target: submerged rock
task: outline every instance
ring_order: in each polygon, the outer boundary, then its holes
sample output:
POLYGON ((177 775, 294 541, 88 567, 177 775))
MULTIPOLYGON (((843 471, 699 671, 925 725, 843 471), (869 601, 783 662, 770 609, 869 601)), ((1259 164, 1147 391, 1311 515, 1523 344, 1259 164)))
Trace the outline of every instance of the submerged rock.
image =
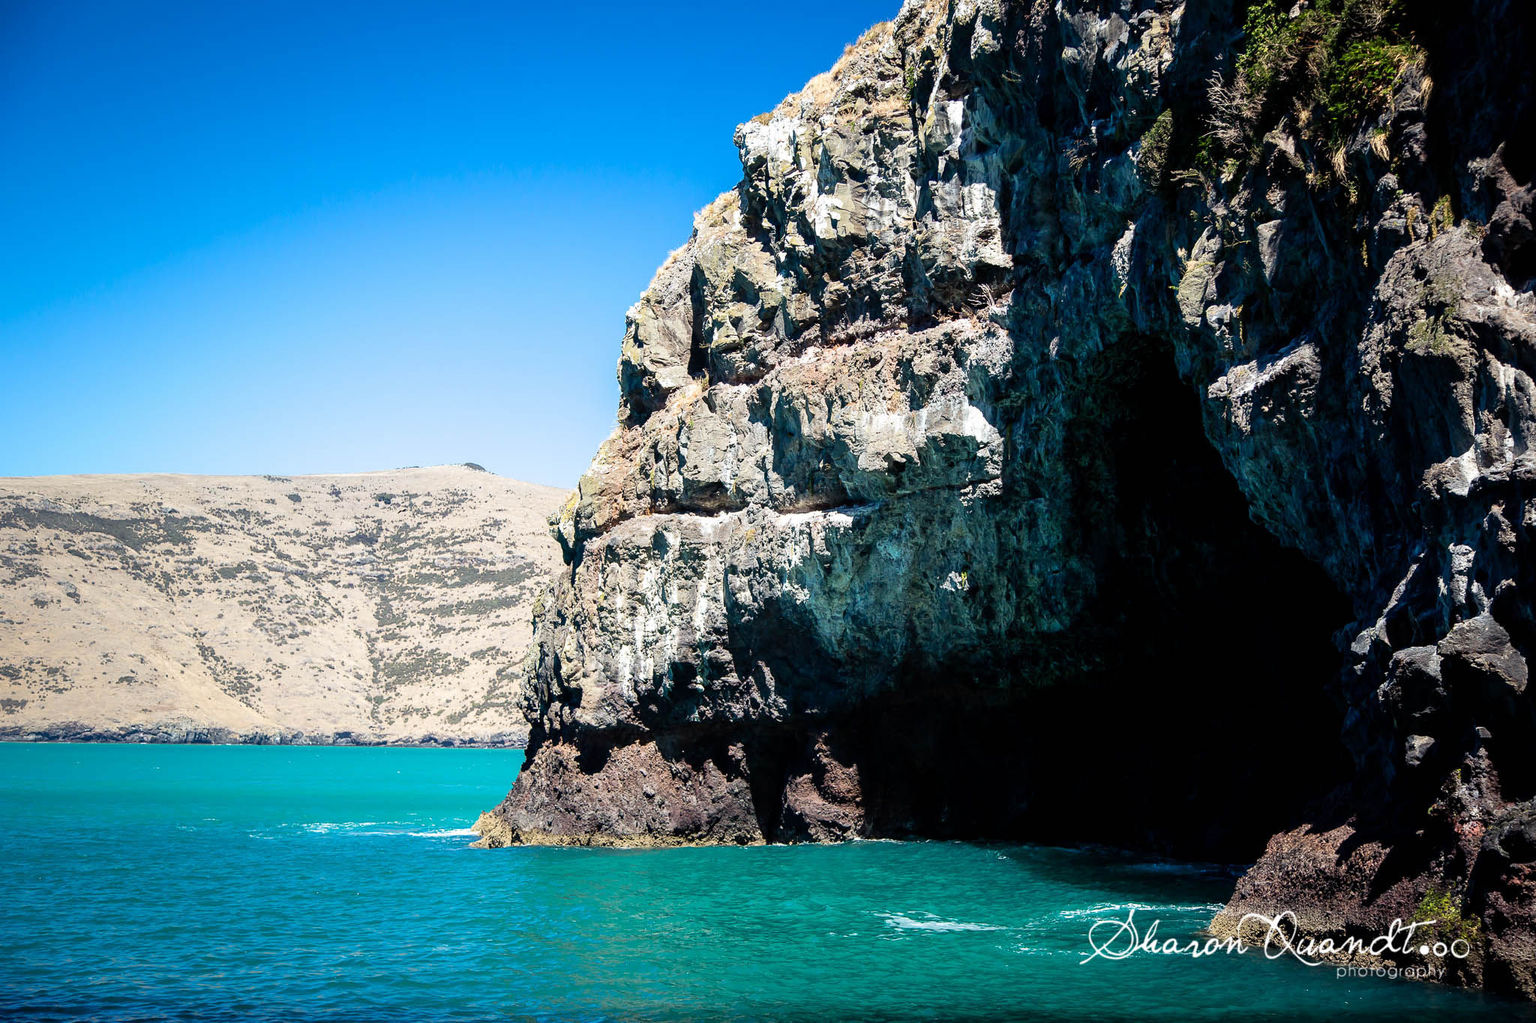
POLYGON ((1209 857, 1258 858, 1228 912, 1286 900, 1313 932, 1369 927, 1438 891, 1479 922, 1479 952, 1452 978, 1531 993, 1534 846, 1520 839, 1536 788, 1525 655, 1535 638, 1530 553, 1536 252, 1530 230, 1529 77, 1519 58, 1529 16, 1506 2, 1478 0, 1452 15, 1380 2, 1252 9, 1278 26, 1230 54, 1243 29, 1239 5, 909 0, 894 22, 868 31, 827 74, 736 131, 743 181, 696 216, 693 233, 630 312, 619 365, 620 421, 554 525, 568 565, 538 612, 527 696, 529 762, 506 801, 479 824, 490 844, 823 841, 871 835, 1001 836, 1110 841, 1209 857))

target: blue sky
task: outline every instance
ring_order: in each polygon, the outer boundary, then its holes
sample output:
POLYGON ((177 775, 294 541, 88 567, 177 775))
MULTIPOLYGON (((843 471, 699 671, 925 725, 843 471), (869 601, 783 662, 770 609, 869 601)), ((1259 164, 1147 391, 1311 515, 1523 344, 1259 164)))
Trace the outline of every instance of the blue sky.
POLYGON ((90 0, 0 0, 0 475, 100 472, 278 473, 341 472, 467 461, 525 480, 571 486, 612 424, 623 317, 667 252, 686 241, 693 212, 738 179, 732 129, 825 69, 871 23, 894 16, 899 0, 684 3, 233 3, 90 0))

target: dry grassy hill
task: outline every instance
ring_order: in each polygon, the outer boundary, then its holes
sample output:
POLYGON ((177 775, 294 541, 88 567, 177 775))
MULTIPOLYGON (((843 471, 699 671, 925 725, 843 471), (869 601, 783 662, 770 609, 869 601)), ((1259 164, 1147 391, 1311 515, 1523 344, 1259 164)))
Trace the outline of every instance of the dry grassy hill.
POLYGON ((530 636, 531 604, 561 559, 545 521, 567 496, 560 490, 507 480, 469 465, 344 475, 291 477, 81 476, 0 479, 0 738, 77 738, 242 741, 520 742, 526 728, 516 708, 522 657, 530 636))

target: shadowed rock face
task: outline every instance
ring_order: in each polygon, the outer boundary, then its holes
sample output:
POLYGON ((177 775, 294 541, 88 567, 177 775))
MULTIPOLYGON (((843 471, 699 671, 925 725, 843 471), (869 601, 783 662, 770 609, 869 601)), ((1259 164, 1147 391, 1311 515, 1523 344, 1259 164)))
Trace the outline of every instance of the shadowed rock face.
POLYGON ((651 844, 804 840, 907 834, 1105 840, 1209 857, 1259 858, 1228 912, 1287 905, 1320 934, 1372 928, 1440 893, 1480 923, 1479 952, 1455 979, 1532 992, 1533 720, 1524 657, 1536 632, 1529 606, 1533 323, 1530 162, 1514 127, 1529 122, 1530 82, 1516 57, 1528 16, 1495 0, 1448 12, 1352 1, 1338 23, 1291 33, 1298 48, 1343 39, 1312 91, 1296 84, 1317 65, 1287 51, 1233 58, 1244 15, 1227 4, 914 2, 852 46, 833 70, 736 132, 744 180, 706 209, 629 315, 620 364, 620 422, 556 523, 568 566, 538 615, 529 695, 530 761, 505 802, 480 821, 486 841, 651 844), (1346 60, 1391 60, 1381 85, 1332 93, 1346 60))

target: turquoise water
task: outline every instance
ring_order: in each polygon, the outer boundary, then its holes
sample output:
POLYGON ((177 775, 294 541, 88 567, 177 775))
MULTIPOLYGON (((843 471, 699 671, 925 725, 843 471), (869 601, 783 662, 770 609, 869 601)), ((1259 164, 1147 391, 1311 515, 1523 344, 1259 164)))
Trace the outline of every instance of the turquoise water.
POLYGON ((999 1019, 1529 1018, 1527 1007, 1415 983, 1335 979, 1334 971, 1240 955, 1192 959, 1145 956, 1080 965, 1091 920, 1136 906, 1138 923, 1160 919, 1159 937, 1195 934, 1231 887, 1226 873, 1097 853, 1034 847, 872 842, 836 846, 657 850, 468 849, 468 824, 503 795, 521 762, 516 751, 0 744, 0 857, 7 878, 0 908, 0 1014, 29 1018, 366 1020, 999 1019))

